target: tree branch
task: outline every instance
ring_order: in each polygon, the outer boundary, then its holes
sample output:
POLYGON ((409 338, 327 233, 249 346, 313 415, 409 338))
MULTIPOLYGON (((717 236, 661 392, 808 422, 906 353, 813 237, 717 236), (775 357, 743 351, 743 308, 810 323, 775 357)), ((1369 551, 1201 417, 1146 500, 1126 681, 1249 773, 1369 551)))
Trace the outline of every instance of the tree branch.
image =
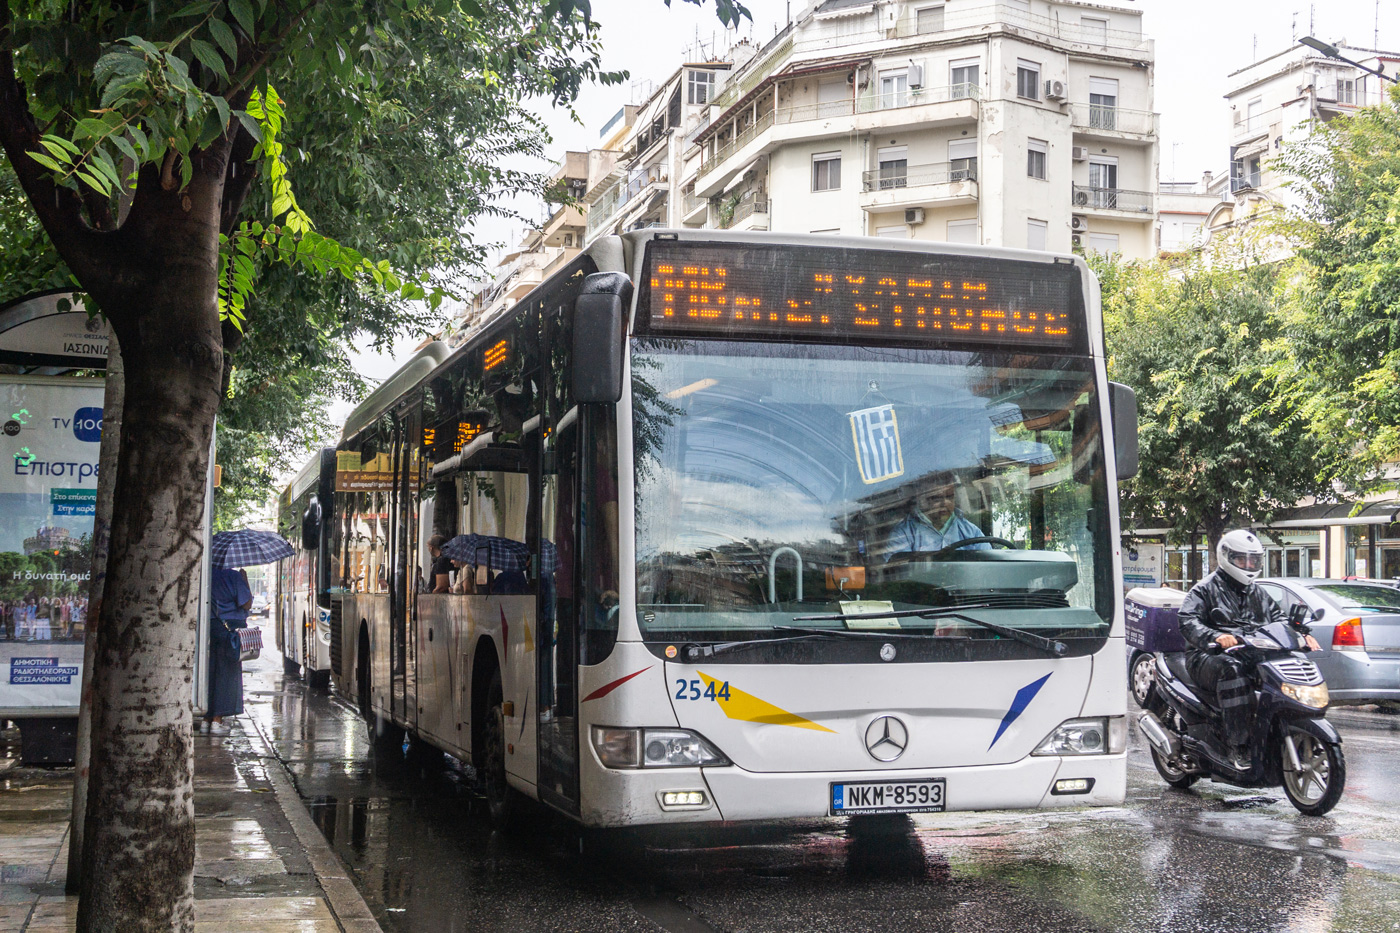
POLYGON ((41 133, 29 108, 27 93, 16 74, 13 55, 12 9, 6 0, 0 7, 0 142, 25 193, 47 234, 71 269, 81 277, 81 271, 101 259, 94 254, 98 239, 88 231, 82 216, 83 201, 76 192, 56 185, 41 166, 27 155, 28 151, 39 149, 41 133))

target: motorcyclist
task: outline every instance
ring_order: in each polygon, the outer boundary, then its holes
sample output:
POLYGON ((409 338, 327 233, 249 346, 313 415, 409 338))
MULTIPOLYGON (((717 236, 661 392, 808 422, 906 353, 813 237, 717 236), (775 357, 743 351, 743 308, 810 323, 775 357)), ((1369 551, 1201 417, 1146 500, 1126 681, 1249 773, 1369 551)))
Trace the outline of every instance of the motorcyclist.
MULTIPOLYGON (((1224 630, 1211 619, 1212 610, 1220 607, 1229 618, 1231 627, 1248 631, 1286 619, 1275 601, 1254 582, 1263 571, 1264 549, 1258 538, 1248 530, 1238 529, 1223 534, 1217 547, 1217 570, 1196 584, 1186 596, 1178 615, 1181 632, 1190 648, 1186 662, 1192 678, 1221 713, 1224 734, 1237 768, 1244 771, 1250 765, 1249 744, 1253 693, 1243 662, 1223 650, 1240 643, 1237 636, 1224 630)), ((1320 647, 1305 626, 1301 626, 1309 651, 1320 647)))

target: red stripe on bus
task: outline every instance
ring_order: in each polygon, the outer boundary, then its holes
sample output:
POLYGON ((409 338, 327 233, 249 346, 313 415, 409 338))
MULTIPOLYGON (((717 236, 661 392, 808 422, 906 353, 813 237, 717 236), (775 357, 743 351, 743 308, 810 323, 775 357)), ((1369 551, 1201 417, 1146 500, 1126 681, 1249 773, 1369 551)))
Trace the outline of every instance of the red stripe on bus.
POLYGON ((587 702, 595 699, 599 699, 607 695, 623 684, 650 669, 651 666, 620 678, 605 685, 597 689, 584 698, 581 702, 587 702))

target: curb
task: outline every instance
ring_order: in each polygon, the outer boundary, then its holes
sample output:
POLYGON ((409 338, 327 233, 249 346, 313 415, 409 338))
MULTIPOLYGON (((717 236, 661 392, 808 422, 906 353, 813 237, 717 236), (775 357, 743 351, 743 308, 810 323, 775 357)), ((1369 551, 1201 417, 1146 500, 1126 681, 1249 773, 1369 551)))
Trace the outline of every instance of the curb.
POLYGON ((383 933, 382 929, 350 877, 345 867, 312 820, 282 763, 273 753, 270 744, 253 718, 246 715, 239 720, 245 725, 244 734, 261 746, 261 756, 268 765, 266 771, 278 803, 302 846, 337 921, 344 933, 383 933))

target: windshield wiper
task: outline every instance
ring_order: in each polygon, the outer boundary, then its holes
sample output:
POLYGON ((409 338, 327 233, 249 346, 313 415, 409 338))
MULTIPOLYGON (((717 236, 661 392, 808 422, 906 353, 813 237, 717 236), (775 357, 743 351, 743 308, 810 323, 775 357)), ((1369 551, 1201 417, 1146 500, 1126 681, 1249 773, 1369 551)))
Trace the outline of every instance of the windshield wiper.
POLYGON ((844 632, 839 630, 797 629, 783 627, 774 627, 778 630, 795 632, 794 634, 773 638, 747 639, 706 645, 688 644, 684 646, 683 652, 687 661, 695 661, 736 650, 753 646, 786 643, 818 637, 840 636, 844 634, 858 634, 844 632))
MULTIPOLYGON (((988 608, 987 604, 960 606, 956 609, 905 610, 855 615, 827 615, 794 617, 794 621, 845 621, 853 619, 914 618, 929 620, 944 618, 953 618, 968 622, 991 631, 996 634, 1044 651, 1058 657, 1063 657, 1068 651, 1068 646, 1058 640, 1051 639, 1023 630, 985 621, 965 614, 962 610, 988 608)), ((929 633, 906 632, 902 633, 886 631, 872 632, 839 630, 842 635, 865 637, 930 637, 929 633)), ((777 630, 787 630, 813 632, 827 632, 820 629, 800 629, 778 626, 777 630)))

